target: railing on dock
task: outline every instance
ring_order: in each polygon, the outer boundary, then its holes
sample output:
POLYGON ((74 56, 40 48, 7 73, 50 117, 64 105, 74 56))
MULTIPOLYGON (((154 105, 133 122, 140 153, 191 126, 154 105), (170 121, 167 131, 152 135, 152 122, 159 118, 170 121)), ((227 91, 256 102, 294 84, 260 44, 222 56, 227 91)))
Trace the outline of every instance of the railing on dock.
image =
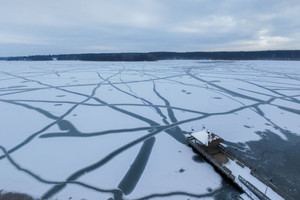
POLYGON ((239 181, 240 179, 240 182, 246 186, 250 191, 262 200, 272 200, 269 198, 258 189, 249 182, 239 175, 238 178, 239 181))

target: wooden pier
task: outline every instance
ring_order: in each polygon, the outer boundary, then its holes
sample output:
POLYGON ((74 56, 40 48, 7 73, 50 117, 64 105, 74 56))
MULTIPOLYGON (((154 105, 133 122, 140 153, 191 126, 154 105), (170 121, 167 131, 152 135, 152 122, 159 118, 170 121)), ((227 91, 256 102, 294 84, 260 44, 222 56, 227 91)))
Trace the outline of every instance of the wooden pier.
POLYGON ((189 144, 198 152, 210 163, 219 171, 227 177, 240 188, 246 193, 240 196, 240 199, 245 200, 293 200, 281 191, 275 186, 272 183, 261 178, 255 173, 255 169, 244 161, 231 152, 225 147, 221 143, 225 141, 218 136, 206 130, 201 131, 193 133, 187 138, 189 144))

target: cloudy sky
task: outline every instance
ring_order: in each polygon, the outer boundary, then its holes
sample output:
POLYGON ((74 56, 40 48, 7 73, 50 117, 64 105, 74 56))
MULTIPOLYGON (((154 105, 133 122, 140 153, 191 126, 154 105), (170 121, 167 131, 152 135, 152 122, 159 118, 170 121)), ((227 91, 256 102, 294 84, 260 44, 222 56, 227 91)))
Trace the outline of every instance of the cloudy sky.
POLYGON ((0 0, 0 56, 11 56, 45 54, 77 53, 126 52, 173 51, 205 51, 228 50, 256 50, 279 49, 300 49, 300 0, 294 0, 48 0, 0 0))

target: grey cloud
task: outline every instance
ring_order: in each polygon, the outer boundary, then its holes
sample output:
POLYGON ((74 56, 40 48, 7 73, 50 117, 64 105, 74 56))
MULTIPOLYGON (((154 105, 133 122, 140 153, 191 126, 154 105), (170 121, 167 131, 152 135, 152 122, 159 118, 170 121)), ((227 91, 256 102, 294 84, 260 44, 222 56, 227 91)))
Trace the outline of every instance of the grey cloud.
POLYGON ((0 0, 0 56, 8 56, 42 54, 96 52, 179 51, 246 50, 281 49, 299 49, 300 43, 300 21, 300 2, 293 0, 286 1, 272 0, 226 0, 222 1, 210 0, 167 0, 163 1, 153 0, 132 0, 128 1, 120 0, 103 1, 95 0, 59 0, 48 1, 30 0, 12 0, 8 1, 0 0))

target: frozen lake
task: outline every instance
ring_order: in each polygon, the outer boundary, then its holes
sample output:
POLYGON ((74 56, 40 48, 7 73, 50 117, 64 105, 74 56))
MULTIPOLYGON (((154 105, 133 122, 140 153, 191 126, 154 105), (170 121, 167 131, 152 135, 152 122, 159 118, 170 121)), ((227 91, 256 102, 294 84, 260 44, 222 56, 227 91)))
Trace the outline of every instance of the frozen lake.
POLYGON ((202 130, 202 125, 226 140, 226 144, 231 150, 256 167, 258 173, 272 179, 274 184, 293 197, 300 199, 300 62, 292 61, 175 61, 141 62, 97 62, 63 61, 39 62, 0 62, 0 190, 26 193, 36 197, 55 199, 135 199, 193 199, 218 200, 235 199, 240 192, 219 174, 187 145, 185 135, 190 134, 191 130, 202 130))

